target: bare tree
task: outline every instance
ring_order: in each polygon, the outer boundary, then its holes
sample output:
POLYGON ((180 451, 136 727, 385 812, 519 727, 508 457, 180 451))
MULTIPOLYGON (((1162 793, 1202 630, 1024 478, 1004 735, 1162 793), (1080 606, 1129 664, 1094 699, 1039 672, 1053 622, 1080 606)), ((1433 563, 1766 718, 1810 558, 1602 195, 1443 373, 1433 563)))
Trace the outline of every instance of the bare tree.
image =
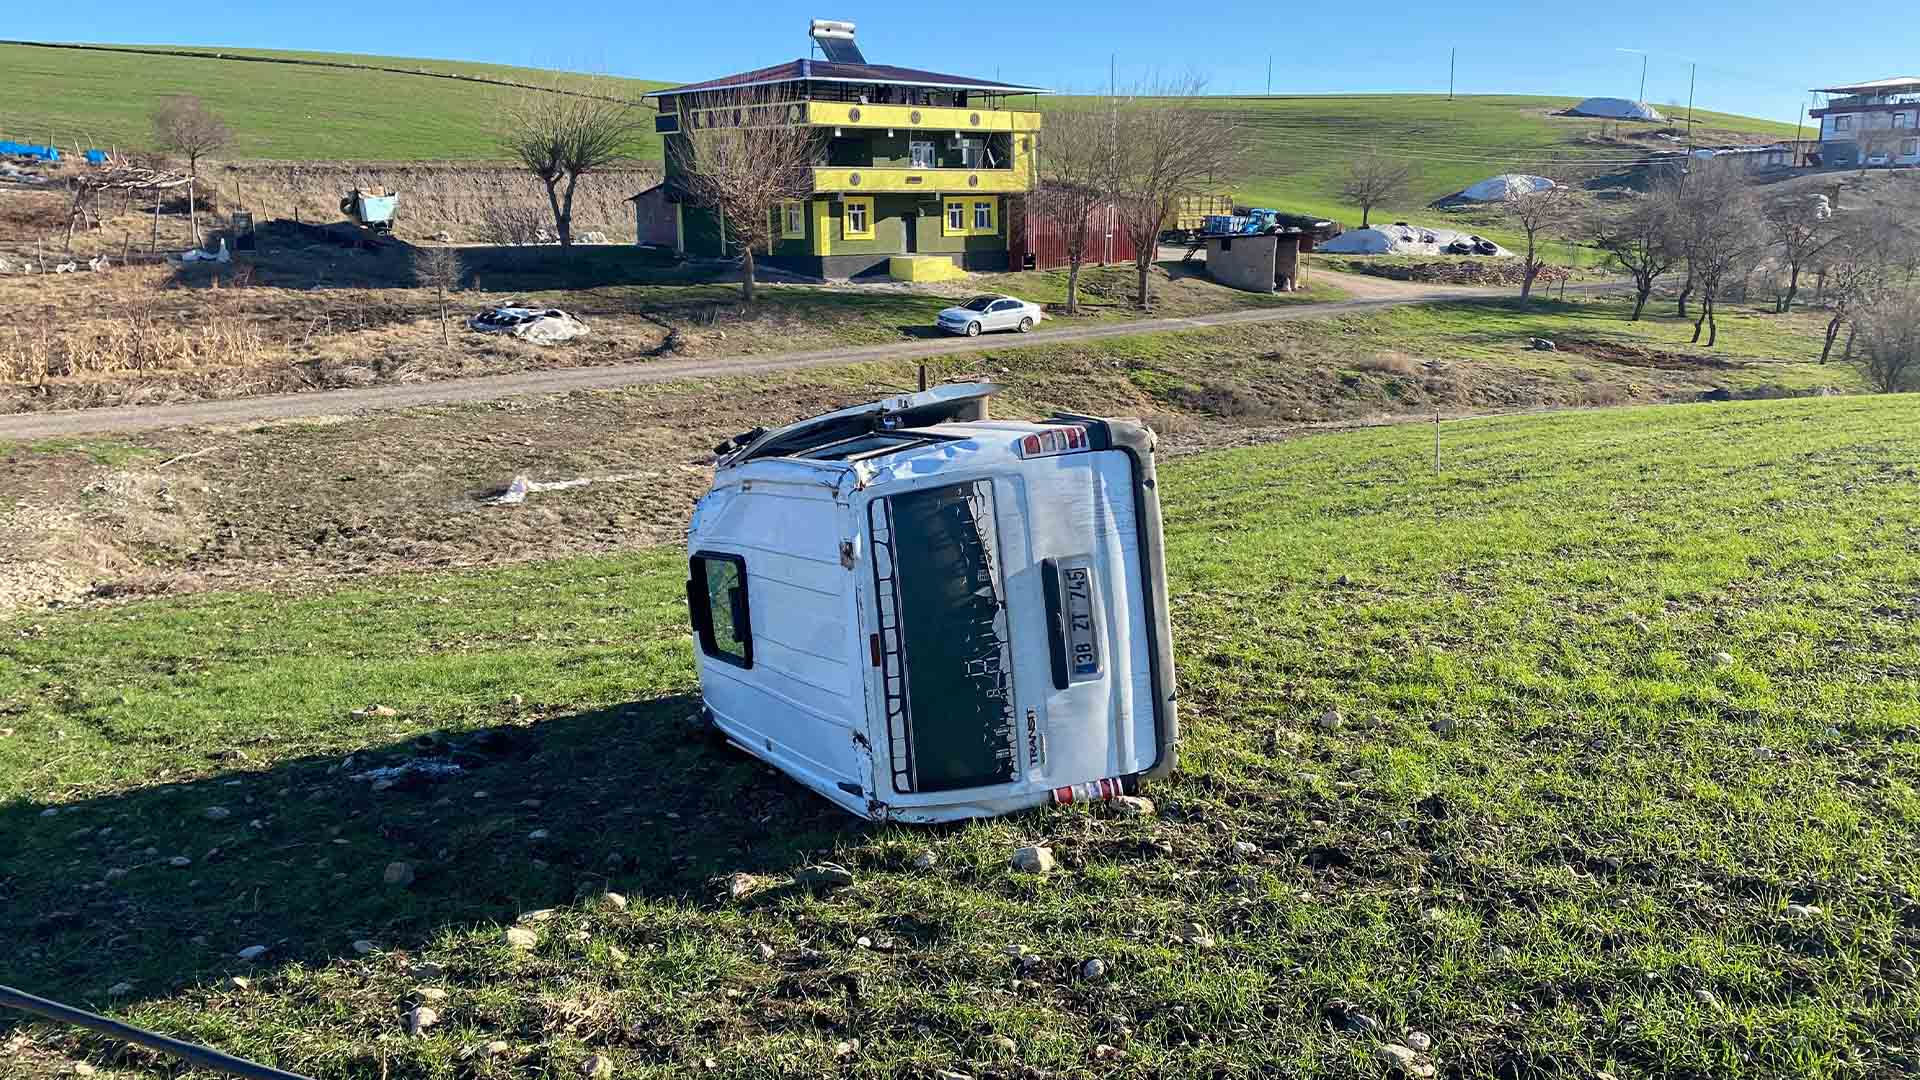
POLYGON ((1633 205, 1625 213, 1596 216, 1591 229, 1596 247, 1603 252, 1609 265, 1632 276, 1635 283, 1635 303, 1631 319, 1636 322, 1641 318, 1656 282, 1682 261, 1684 254, 1676 232, 1671 198, 1657 186, 1653 193, 1635 198, 1633 205))
POLYGON ((1838 238, 1838 230, 1832 225, 1831 209, 1822 201, 1801 193, 1783 195, 1767 200, 1761 207, 1761 216, 1781 263, 1788 272, 1787 289, 1776 305, 1777 313, 1790 313, 1796 300, 1802 271, 1838 238))
POLYGON ((1733 168, 1710 164, 1696 167, 1678 186, 1676 205, 1681 216, 1681 238, 1691 278, 1699 292, 1700 310, 1692 339, 1696 343, 1705 331, 1709 349, 1717 344, 1717 306, 1726 282, 1743 274, 1762 253, 1766 240, 1751 191, 1733 168))
POLYGON ((1861 349, 1855 363, 1870 386, 1884 394, 1920 388, 1920 290, 1908 287, 1885 293, 1855 316, 1861 339, 1861 349))
POLYGON ((1892 286, 1902 259, 1906 238, 1898 218, 1882 209, 1870 208, 1835 213, 1835 242, 1823 251, 1820 262, 1823 296, 1829 316, 1820 362, 1827 363, 1842 330, 1848 326, 1856 313, 1871 307, 1881 294, 1892 286))
POLYGON ((1581 201, 1575 189, 1561 184, 1542 190, 1512 193, 1502 202, 1502 210, 1509 221, 1524 234, 1527 242, 1523 256, 1522 302, 1530 299, 1535 282, 1547 265, 1547 240, 1576 228, 1582 215, 1581 201))
POLYGON ((1371 209, 1405 199, 1411 193, 1416 177, 1416 170, 1410 162, 1392 160, 1381 156, 1375 149, 1354 160, 1349 164, 1340 188, 1341 197, 1363 209, 1361 227, 1369 226, 1371 209))
POLYGON ((814 136, 790 111, 790 103, 768 89, 756 88, 705 96, 697 104, 681 97, 680 135, 669 143, 668 151, 694 202, 717 212, 723 220, 723 244, 729 231, 742 247, 743 298, 749 305, 755 301, 755 250, 769 250, 778 235, 776 215, 785 212, 784 204, 805 200, 813 191, 812 169, 819 149, 814 136))
POLYGON ((450 346, 450 333, 448 325, 448 310, 451 294, 459 290, 462 282, 464 269, 461 257, 455 248, 438 246, 420 251, 415 260, 414 271, 417 284, 435 292, 443 338, 443 346, 450 346))
POLYGON ((1068 261, 1067 313, 1078 313, 1078 286, 1095 212, 1114 195, 1117 168, 1116 117, 1111 108, 1088 104, 1049 110, 1039 144, 1039 183, 1028 198, 1031 211, 1057 228, 1062 235, 1068 261))
POLYGON ((605 92, 562 91, 557 87, 552 91, 530 90, 507 115, 500 146, 539 179, 545 188, 560 245, 570 247, 573 241, 572 215, 576 191, 582 175, 617 164, 631 153, 642 128, 636 108, 610 88, 605 92))
POLYGON ((178 95, 165 99, 151 116, 156 142, 162 149, 185 157, 189 166, 188 199, 190 230, 193 244, 198 246, 201 240, 197 219, 196 193, 198 161, 230 145, 233 137, 231 129, 196 97, 189 95, 178 95))
POLYGON ((1204 80, 1192 75, 1174 81, 1145 85, 1113 105, 1117 148, 1114 186, 1121 225, 1133 248, 1138 287, 1136 299, 1141 311, 1151 305, 1150 271, 1158 253, 1159 234, 1183 198, 1211 189, 1220 177, 1231 175, 1240 158, 1240 139, 1231 112, 1208 108, 1203 98, 1204 80))

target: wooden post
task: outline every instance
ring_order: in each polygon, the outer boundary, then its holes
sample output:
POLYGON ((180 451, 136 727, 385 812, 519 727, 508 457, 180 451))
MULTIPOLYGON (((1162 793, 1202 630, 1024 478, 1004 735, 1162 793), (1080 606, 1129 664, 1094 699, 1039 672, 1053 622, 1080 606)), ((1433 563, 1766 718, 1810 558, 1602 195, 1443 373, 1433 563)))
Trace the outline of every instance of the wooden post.
POLYGON ((1435 468, 1436 474, 1441 473, 1441 415, 1437 406, 1434 414, 1435 434, 1435 468))

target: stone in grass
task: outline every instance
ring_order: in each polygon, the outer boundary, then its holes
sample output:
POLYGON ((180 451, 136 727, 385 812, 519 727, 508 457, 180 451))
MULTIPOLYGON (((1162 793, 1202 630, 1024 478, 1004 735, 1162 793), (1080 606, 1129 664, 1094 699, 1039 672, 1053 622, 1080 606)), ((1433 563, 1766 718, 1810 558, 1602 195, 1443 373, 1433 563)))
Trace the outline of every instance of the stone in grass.
POLYGON ((1789 903, 1785 909, 1785 913, 1789 918, 1798 919, 1807 919, 1821 914, 1822 910, 1819 906, 1811 904, 1789 903))
POLYGON ((1714 653, 1712 659, 1714 666, 1722 668, 1730 667, 1735 663, 1735 659, 1733 655, 1724 651, 1714 653))
POLYGON ((610 891, 600 894, 597 903, 602 909, 625 911, 628 906, 628 899, 622 894, 610 891))
POLYGON ((744 899, 758 888, 759 882, 754 876, 741 872, 737 872, 726 876, 725 883, 728 895, 731 900, 738 901, 744 899))
POLYGON ((1240 858, 1252 858, 1262 854, 1259 846, 1247 841, 1240 840, 1232 842, 1230 849, 1233 855, 1240 858))
POLYGON ((910 868, 918 872, 925 872, 933 869, 938 863, 938 855, 930 849, 921 852, 914 857, 910 864, 910 868))
POLYGON ((434 1003, 443 1002, 449 997, 448 992, 443 989, 435 987, 427 987, 419 990, 418 995, 422 1001, 434 1003))
POLYGON ((352 947, 355 953, 359 955, 367 955, 377 951, 377 946, 372 942, 365 939, 361 939, 353 942, 352 947))
POLYGON ((524 951, 533 949, 538 945, 539 939, 538 934, 534 931, 524 927, 516 926, 505 930, 505 940, 510 947, 516 950, 524 951))
POLYGON ((428 1006, 418 1006, 409 1012, 407 1022, 409 1034, 416 1037, 420 1036, 426 1029, 438 1023, 440 1018, 437 1010, 428 1006))
POLYGON ((383 881, 386 885, 396 887, 404 887, 410 885, 415 879, 415 870, 411 863, 400 861, 395 861, 388 863, 383 872, 383 881))
POLYGON ((999 1053, 1010 1056, 1017 1055, 1018 1051, 1018 1044, 1011 1038, 1003 1034, 992 1039, 992 1044, 999 1053))
POLYGON ((231 810, 226 807, 217 805, 206 808, 203 812, 203 816, 209 821, 221 821, 231 817, 231 810))
POLYGON ((591 1080, 605 1080, 614 1076, 614 1066, 611 1058, 602 1054, 594 1054, 583 1060, 580 1066, 580 1073, 591 1080))
POLYGON ((1188 922, 1181 927, 1180 934, 1181 940, 1197 948, 1204 949, 1212 949, 1216 943, 1214 937, 1198 922, 1188 922))
POLYGON ((539 842, 549 839, 551 835, 550 831, 546 829, 537 829, 530 832, 527 836, 527 840, 531 842, 539 842))
POLYGON ((1014 852, 1011 863, 1013 869, 1020 872, 1044 875, 1049 873, 1056 867, 1056 861, 1051 848, 1043 845, 1034 845, 1019 848, 1014 852))
POLYGON ((1417 1063, 1418 1053, 1409 1047, 1394 1043, 1383 1043, 1375 1049, 1376 1057, 1390 1069, 1398 1069, 1410 1072, 1417 1063))
POLYGON ((777 954, 775 949, 769 944, 763 942, 756 945, 754 950, 757 959, 764 963, 773 961, 777 954))
POLYGON ((837 1042, 834 1047, 835 1058, 844 1058, 857 1054, 861 1047, 860 1039, 854 1039, 837 1042))
POLYGON ((1419 1053, 1425 1053, 1431 1050, 1432 1044, 1432 1038, 1419 1030, 1408 1031, 1403 1041, 1405 1045, 1419 1053))
POLYGON ((132 993, 135 989, 132 983, 122 981, 109 988, 108 993, 110 997, 119 997, 126 996, 132 993))
POLYGON ((1339 730, 1342 725, 1342 716, 1336 709, 1328 708, 1317 718, 1316 725, 1320 730, 1330 732, 1339 730))
POLYGON ((1155 805, 1150 799, 1139 796, 1129 796, 1124 795, 1115 797, 1111 801, 1113 808, 1123 816, 1149 816, 1155 813, 1155 805))
POLYGON ((957 1070, 947 1069, 939 1069, 934 1072, 934 1080, 974 1080, 972 1074, 957 1070))
POLYGON ((249 962, 258 960, 269 951, 267 945, 253 945, 244 948, 236 954, 238 959, 249 962))
POLYGON ((168 859, 168 864, 175 868, 185 868, 192 865, 192 859, 186 856, 175 856, 168 859))
POLYGON ((1081 965, 1080 973, 1083 978, 1089 981, 1098 981, 1104 979, 1108 973, 1108 965, 1104 960, 1096 957, 1088 959, 1081 965))

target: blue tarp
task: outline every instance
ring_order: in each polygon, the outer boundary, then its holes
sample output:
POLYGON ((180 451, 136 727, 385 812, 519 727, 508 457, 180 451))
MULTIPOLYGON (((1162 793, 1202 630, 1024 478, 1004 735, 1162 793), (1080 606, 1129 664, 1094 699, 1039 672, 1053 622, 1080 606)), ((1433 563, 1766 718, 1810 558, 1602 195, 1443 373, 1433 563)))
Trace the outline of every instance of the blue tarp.
POLYGON ((0 155, 25 157, 50 162, 57 162, 61 160, 61 155, 57 148, 51 146, 28 144, 9 141, 0 141, 0 155))
POLYGON ((107 152, 96 149, 86 150, 84 155, 87 162, 91 164, 98 165, 106 164, 108 160, 108 156, 107 152))

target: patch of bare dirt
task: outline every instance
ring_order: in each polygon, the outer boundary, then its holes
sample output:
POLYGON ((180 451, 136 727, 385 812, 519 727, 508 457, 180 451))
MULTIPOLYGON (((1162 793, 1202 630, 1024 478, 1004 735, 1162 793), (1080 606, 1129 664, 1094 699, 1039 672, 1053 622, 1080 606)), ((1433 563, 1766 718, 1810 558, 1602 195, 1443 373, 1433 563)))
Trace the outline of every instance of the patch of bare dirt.
POLYGON ((1560 337, 1553 341, 1558 351, 1575 353, 1617 365, 1673 371, 1731 370, 1743 367, 1742 363, 1713 356, 1682 353, 1599 339, 1574 339, 1560 337))

